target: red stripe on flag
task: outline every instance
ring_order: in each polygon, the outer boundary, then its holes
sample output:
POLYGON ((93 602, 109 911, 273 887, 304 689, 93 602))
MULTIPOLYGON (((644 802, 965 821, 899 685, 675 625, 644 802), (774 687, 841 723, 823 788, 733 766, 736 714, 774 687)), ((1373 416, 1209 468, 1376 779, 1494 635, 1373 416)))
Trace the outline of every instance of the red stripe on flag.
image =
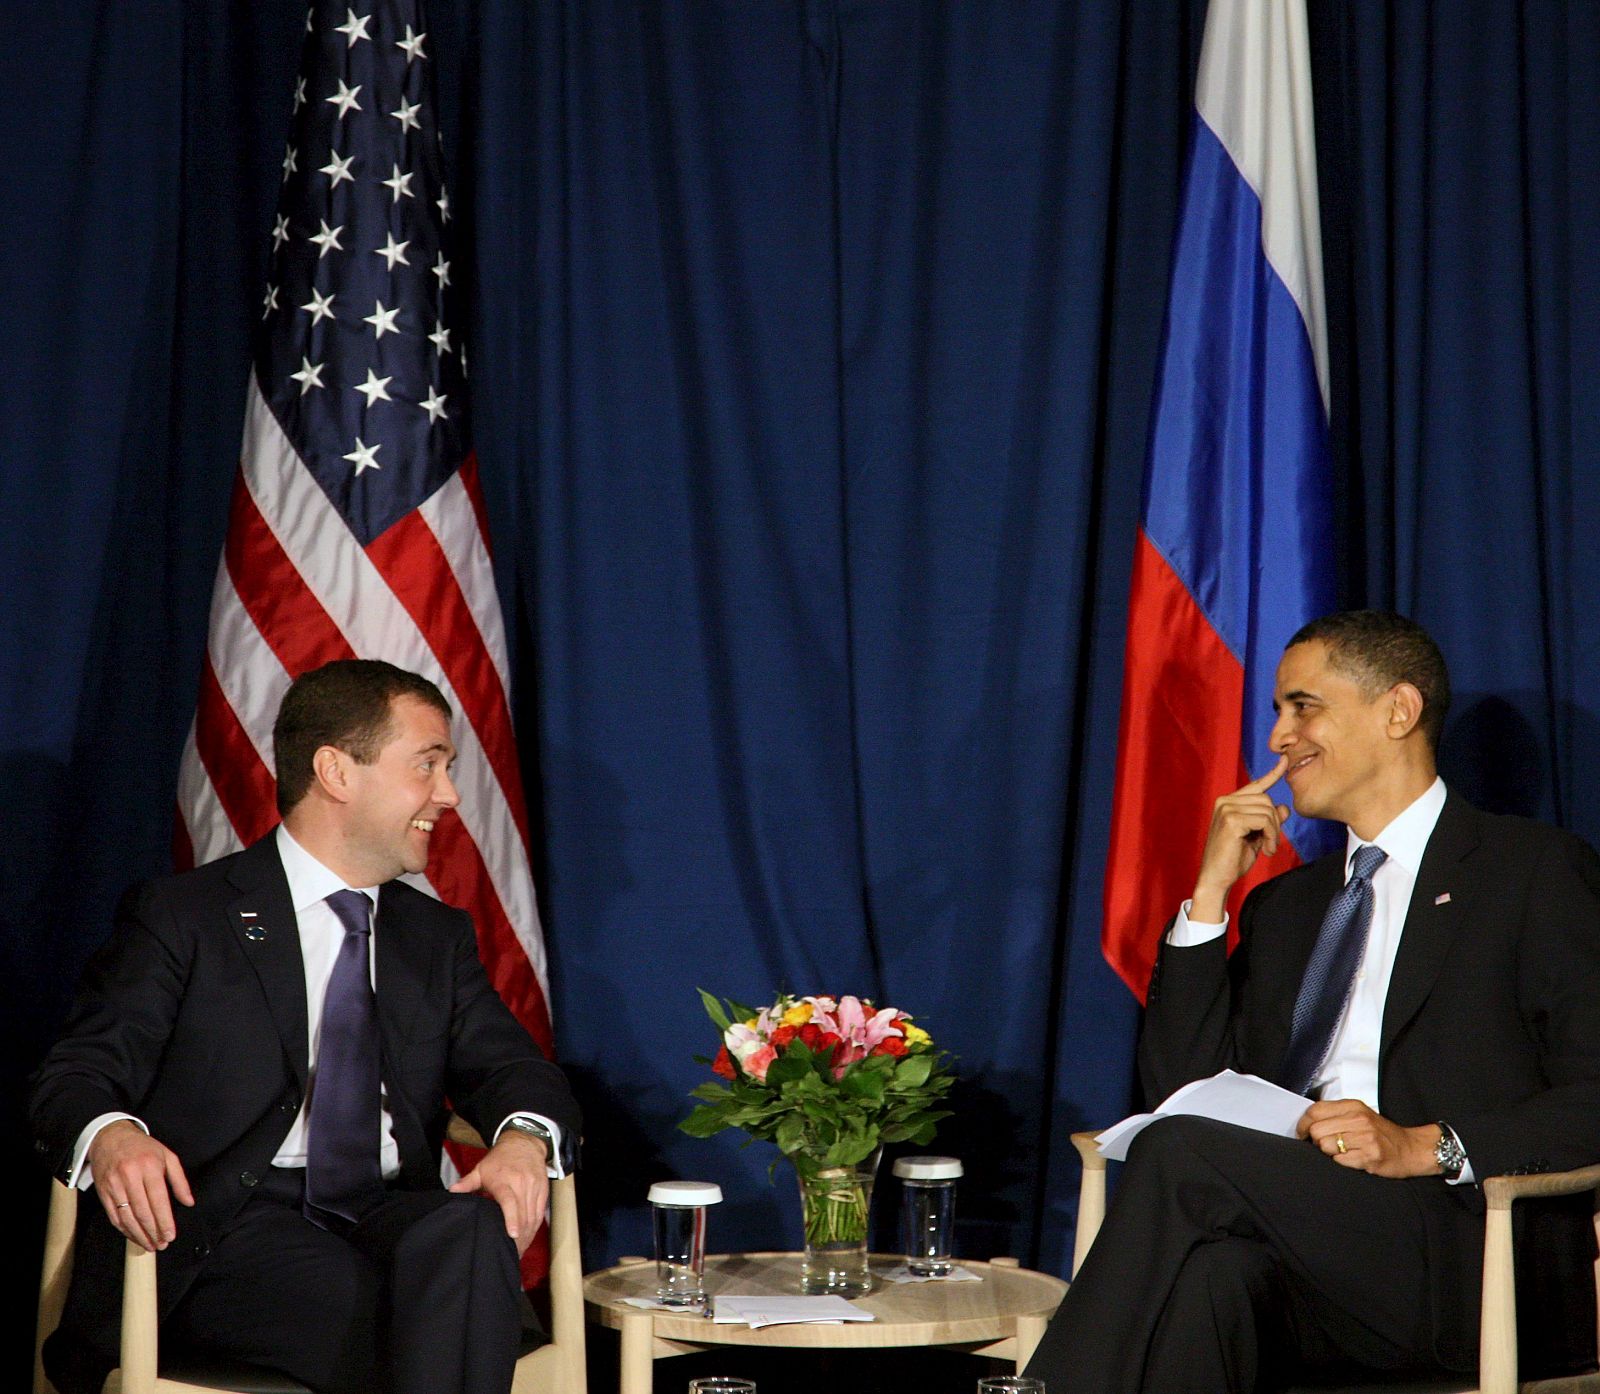
POLYGON ((202 671, 196 718, 196 749, 226 815, 241 841, 248 846, 277 824, 275 779, 262 761, 223 692, 209 656, 202 671))
POLYGON ((476 455, 474 451, 469 454, 457 472, 473 509, 479 533, 486 551, 492 559, 493 551, 486 505, 476 455))
MULTIPOLYGON (((1209 825, 1211 800, 1249 781, 1242 755, 1243 671, 1179 578, 1141 529, 1137 538, 1131 583, 1117 772, 1105 882, 1102 946, 1105 958, 1143 1002, 1162 929, 1192 891, 1209 825)), ((1299 863, 1298 855, 1285 839, 1276 857, 1259 859, 1230 895, 1230 947, 1235 938, 1238 906, 1253 886, 1299 863)))
POLYGON ((401 519, 366 547, 367 554, 425 637, 461 702, 463 715, 471 722, 504 794, 525 849, 529 844, 526 810, 506 696, 475 617, 433 531, 419 513, 412 512, 401 519))
POLYGON ((357 655, 328 616, 260 512, 241 474, 236 482, 224 552, 226 566, 241 602, 261 635, 291 678, 332 660, 353 658, 357 655))
POLYGON ((553 1055, 553 1036, 547 1005, 530 961, 515 934, 481 854, 459 818, 447 816, 439 821, 432 836, 427 876, 444 902, 472 909, 481 958, 492 984, 512 1012, 548 1055, 553 1055))

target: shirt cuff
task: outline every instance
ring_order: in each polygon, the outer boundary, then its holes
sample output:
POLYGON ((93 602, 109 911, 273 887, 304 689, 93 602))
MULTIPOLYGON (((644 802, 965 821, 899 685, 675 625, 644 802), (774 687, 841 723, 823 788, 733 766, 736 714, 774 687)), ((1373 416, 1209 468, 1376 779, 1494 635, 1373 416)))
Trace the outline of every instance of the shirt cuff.
POLYGON ((66 1181, 67 1187, 82 1190, 88 1189, 93 1183, 92 1169, 88 1162, 87 1154, 96 1136, 111 1123, 124 1120, 132 1122, 148 1135, 149 1130, 143 1122, 129 1114, 117 1112, 110 1112, 95 1117, 81 1132, 73 1150, 70 1169, 66 1181))
POLYGON ((1209 942, 1226 933, 1229 917, 1226 911, 1220 923, 1210 924, 1191 921, 1188 916, 1191 900, 1184 900, 1166 936, 1166 942, 1175 947, 1189 947, 1209 942))
POLYGON ((559 1124, 545 1116, 531 1112, 518 1112, 507 1116, 496 1130, 490 1146, 498 1142, 502 1133, 513 1120, 519 1120, 536 1123, 545 1128, 551 1137, 547 1169, 550 1179, 562 1179, 566 1174, 561 1162, 562 1148, 562 1132, 559 1124))
MULTIPOLYGON (((1469 1158, 1464 1163, 1458 1176, 1454 1178, 1446 1178, 1448 1185, 1476 1185, 1476 1178, 1469 1158)), ((1459 1136, 1454 1129, 1444 1125, 1459 1147, 1461 1145, 1459 1136)))

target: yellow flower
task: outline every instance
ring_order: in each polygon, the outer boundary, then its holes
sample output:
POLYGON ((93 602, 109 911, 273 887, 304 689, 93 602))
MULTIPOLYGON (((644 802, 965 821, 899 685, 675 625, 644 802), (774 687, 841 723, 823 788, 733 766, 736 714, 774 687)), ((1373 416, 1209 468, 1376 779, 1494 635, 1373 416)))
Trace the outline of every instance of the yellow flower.
POLYGON ((903 1028, 908 1047, 916 1047, 931 1044, 931 1037, 928 1032, 913 1024, 907 1023, 903 1028))
POLYGON ((753 1016, 740 1024, 749 1029, 754 1030, 757 1028, 759 1018, 753 1016))
POLYGON ((780 1024, 798 1027, 807 1024, 811 1019, 813 1010, 810 1003, 800 1002, 789 1008, 783 1015, 780 1024))

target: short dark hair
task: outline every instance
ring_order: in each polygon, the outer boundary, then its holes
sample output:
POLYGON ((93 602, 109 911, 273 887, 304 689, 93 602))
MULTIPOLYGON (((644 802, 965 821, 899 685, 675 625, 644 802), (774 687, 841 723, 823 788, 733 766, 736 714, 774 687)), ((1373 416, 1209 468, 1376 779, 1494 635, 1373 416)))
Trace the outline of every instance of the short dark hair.
POLYGON ((1418 623, 1397 613, 1373 610, 1353 610, 1328 615, 1305 624, 1290 640, 1288 647, 1319 640, 1326 645, 1331 663, 1373 696, 1401 682, 1412 684, 1423 697, 1423 709, 1418 723, 1435 751, 1451 701, 1451 690, 1446 662, 1436 642, 1418 623))
POLYGON ((360 764, 372 764, 389 737, 393 701, 400 696, 410 696, 437 709, 448 719, 453 715, 449 704, 433 681, 381 660, 335 660, 301 675, 293 681, 282 699, 273 731, 277 805, 280 815, 287 815, 306 794, 314 777, 312 762, 316 750, 329 745, 347 753, 360 764))

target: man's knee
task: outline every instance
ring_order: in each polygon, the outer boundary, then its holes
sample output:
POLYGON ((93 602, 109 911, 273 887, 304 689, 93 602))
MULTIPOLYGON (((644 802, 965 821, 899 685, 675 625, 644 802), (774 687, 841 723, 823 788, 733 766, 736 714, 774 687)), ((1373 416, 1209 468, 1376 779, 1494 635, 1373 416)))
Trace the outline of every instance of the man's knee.
POLYGON ((469 1258, 475 1268, 482 1264, 491 1271, 502 1270, 515 1282, 518 1269, 515 1245, 506 1230, 503 1211, 494 1200, 478 1194, 449 1195, 444 1202, 407 1230, 395 1257, 401 1262, 422 1255, 438 1255, 442 1252, 469 1258))

